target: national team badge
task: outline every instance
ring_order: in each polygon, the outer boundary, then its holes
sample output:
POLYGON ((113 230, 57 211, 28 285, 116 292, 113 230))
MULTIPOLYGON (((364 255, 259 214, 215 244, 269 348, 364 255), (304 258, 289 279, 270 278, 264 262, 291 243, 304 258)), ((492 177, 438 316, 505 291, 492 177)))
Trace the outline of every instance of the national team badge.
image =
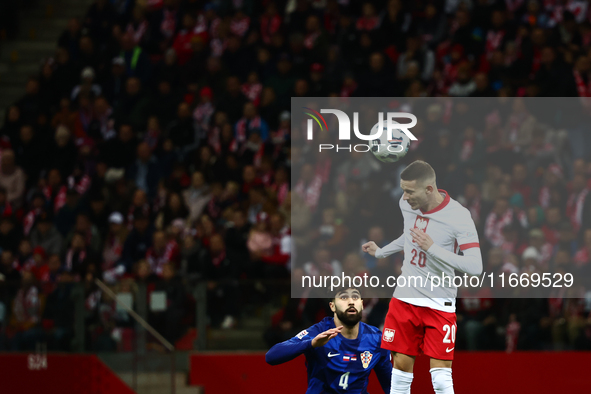
POLYGON ((395 330, 387 328, 384 331, 383 336, 383 340, 386 342, 393 342, 395 331, 395 330))
POLYGON ((368 351, 364 351, 366 352, 361 353, 360 357, 361 357, 362 364, 364 369, 368 368, 372 358, 372 354, 368 351))
POLYGON ((425 232, 429 222, 429 218, 422 217, 417 215, 414 226, 414 228, 416 228, 424 232, 425 232))

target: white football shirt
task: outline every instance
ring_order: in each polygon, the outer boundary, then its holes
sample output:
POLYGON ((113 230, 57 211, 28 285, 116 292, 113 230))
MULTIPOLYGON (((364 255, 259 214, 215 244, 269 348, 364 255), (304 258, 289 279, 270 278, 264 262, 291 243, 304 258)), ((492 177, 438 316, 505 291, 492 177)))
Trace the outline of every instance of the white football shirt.
POLYGON ((442 273, 453 278, 455 274, 454 268, 431 257, 428 252, 423 251, 413 240, 410 228, 416 228, 422 230, 430 236, 435 244, 446 250, 457 254, 459 251, 480 246, 477 232, 469 210, 456 201, 452 199, 446 191, 439 189, 444 198, 443 202, 438 206, 430 211, 413 210, 408 202, 401 198, 399 202, 404 221, 404 259, 401 274, 396 283, 400 283, 400 277, 404 277, 406 281, 406 286, 397 286, 394 292, 394 297, 408 303, 419 306, 428 307, 446 312, 455 312, 455 301, 457 294, 457 288, 446 280, 443 285, 431 288, 431 281, 430 277, 437 276, 441 279, 442 273))

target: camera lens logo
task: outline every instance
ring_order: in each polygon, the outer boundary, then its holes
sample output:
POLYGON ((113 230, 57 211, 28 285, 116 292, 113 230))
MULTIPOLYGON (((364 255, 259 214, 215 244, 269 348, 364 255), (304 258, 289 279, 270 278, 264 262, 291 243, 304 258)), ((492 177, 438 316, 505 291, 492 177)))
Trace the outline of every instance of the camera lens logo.
MULTIPOLYGON (((306 114, 313 118, 319 126, 322 132, 324 129, 318 118, 318 117, 321 119, 325 126, 327 131, 328 131, 327 123, 326 122, 322 115, 316 111, 312 109, 307 107, 303 107, 303 108, 312 112, 314 112, 314 114, 313 114, 309 112, 305 112, 305 115, 306 114), (316 114, 317 116, 313 115, 316 114)), ((308 130, 308 139, 312 138, 311 132, 312 134, 311 127, 309 127, 308 130)))

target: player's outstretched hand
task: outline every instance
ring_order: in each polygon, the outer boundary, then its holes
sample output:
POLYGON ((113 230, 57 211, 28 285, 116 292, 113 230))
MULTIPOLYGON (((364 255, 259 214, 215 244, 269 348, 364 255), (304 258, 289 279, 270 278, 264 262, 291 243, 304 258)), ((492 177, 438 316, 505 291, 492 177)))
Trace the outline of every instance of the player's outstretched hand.
POLYGON ((319 334, 312 340, 312 346, 315 347, 319 347, 323 346, 331 339, 335 337, 340 333, 343 328, 343 326, 338 326, 340 327, 333 328, 319 334))
POLYGON ((362 245, 362 249, 364 253, 365 252, 375 257, 375 254, 378 248, 377 244, 375 242, 371 241, 368 242, 362 245))
POLYGON ((431 237, 423 231, 412 228, 411 227, 410 231, 413 238, 413 241, 416 242, 419 247, 425 251, 427 251, 433 243, 433 241, 431 237))

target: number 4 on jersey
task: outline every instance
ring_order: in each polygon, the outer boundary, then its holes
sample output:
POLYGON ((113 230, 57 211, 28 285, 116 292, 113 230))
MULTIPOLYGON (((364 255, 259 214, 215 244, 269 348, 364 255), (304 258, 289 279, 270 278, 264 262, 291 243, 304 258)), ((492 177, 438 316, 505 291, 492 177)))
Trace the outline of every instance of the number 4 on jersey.
POLYGON ((347 372, 342 375, 341 376, 339 382, 339 386, 343 388, 343 390, 346 390, 348 386, 348 381, 350 372, 347 372))

